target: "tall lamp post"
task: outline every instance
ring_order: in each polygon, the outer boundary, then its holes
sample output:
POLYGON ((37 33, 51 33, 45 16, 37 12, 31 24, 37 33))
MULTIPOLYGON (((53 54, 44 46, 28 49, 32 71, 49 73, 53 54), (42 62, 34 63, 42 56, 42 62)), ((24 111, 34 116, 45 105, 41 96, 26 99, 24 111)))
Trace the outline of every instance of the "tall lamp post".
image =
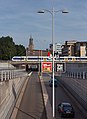
POLYGON ((53 119, 55 116, 55 97, 54 84, 54 14, 58 12, 64 13, 68 13, 68 11, 64 10, 54 10, 54 8, 52 8, 52 10, 43 9, 37 12, 38 13, 42 13, 49 12, 52 16, 52 40, 53 50, 52 63, 52 73, 53 77, 52 75, 53 79, 53 106, 52 104, 53 108, 53 119))

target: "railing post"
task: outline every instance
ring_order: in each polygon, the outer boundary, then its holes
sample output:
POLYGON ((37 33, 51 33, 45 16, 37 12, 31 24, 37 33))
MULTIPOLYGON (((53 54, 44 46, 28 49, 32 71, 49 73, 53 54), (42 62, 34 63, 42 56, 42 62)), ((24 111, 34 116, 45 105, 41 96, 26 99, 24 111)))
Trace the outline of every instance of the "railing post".
POLYGON ((3 71, 1 71, 1 81, 3 81, 3 71))
POLYGON ((77 73, 77 79, 78 77, 78 71, 77 73))
POLYGON ((75 77, 75 71, 74 73, 74 79, 75 77))
POLYGON ((85 79, 85 72, 83 72, 83 79, 85 79))
POLYGON ((9 79, 11 79, 11 71, 9 71, 9 79))
POLYGON ((8 81, 9 79, 9 71, 7 72, 8 76, 8 81))
POLYGON ((4 78, 6 82, 6 70, 4 73, 4 78))
POLYGON ((80 79, 81 77, 81 71, 80 73, 80 79))

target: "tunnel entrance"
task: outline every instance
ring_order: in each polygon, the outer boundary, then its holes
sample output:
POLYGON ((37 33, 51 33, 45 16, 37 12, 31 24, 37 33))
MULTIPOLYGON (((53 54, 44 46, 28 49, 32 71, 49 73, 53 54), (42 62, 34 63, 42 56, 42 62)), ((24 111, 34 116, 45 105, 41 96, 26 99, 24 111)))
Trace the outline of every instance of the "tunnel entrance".
POLYGON ((26 71, 39 71, 39 64, 27 64, 26 67, 26 71))

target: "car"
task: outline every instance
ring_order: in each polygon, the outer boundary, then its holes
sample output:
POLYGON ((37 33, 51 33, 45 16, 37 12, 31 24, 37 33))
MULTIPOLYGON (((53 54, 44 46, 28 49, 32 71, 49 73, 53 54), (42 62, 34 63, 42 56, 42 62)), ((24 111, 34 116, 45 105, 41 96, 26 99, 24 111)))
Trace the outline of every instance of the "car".
POLYGON ((58 107, 58 111, 61 117, 73 117, 74 119, 75 115, 75 112, 73 107, 71 103, 65 102, 63 102, 59 104, 58 107))
MULTIPOLYGON (((58 85, 58 80, 54 78, 54 87, 57 87, 58 85)), ((52 77, 49 81, 49 86, 52 87, 53 85, 53 79, 52 77)))

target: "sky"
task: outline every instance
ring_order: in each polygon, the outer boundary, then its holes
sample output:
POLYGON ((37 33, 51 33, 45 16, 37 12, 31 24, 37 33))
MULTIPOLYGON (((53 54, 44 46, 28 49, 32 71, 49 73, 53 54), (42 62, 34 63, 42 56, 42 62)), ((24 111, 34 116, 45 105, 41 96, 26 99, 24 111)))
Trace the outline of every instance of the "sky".
POLYGON ((32 36, 34 44, 34 48, 37 49, 45 49, 49 48, 49 44, 53 43, 52 42, 52 15, 51 13, 46 11, 44 14, 38 14, 37 12, 40 10, 45 9, 51 11, 53 7, 55 11, 63 10, 65 9, 69 11, 69 13, 68 14, 64 14, 60 12, 55 12, 54 15, 54 43, 58 43, 63 44, 68 40, 85 41, 87 41, 87 0, 0 0, 0 37, 4 36, 4 37, 8 36, 12 37, 15 44, 20 44, 26 46, 24 47, 28 47, 29 41, 30 36, 32 36))

